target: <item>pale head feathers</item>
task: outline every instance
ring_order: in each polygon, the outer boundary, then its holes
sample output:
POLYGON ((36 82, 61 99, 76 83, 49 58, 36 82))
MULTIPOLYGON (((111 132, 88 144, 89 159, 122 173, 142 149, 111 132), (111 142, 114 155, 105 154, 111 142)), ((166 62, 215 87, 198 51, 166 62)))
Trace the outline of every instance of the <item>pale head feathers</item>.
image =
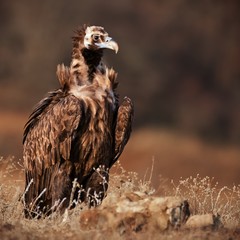
POLYGON ((117 53, 119 48, 117 43, 112 39, 104 29, 103 27, 99 26, 88 26, 85 31, 84 42, 84 46, 88 49, 94 50, 103 49, 109 49, 113 50, 117 53))

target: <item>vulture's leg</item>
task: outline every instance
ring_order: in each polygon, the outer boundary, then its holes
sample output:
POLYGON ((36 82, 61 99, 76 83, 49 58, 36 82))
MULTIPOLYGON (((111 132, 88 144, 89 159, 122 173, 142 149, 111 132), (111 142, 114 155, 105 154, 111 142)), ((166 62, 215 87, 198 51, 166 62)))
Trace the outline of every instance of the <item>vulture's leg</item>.
POLYGON ((94 170, 94 171, 88 179, 84 187, 85 191, 84 201, 88 203, 89 207, 100 205, 103 199, 106 195, 107 190, 108 186, 109 174, 109 170, 103 166, 99 166, 98 168, 94 170))
POLYGON ((53 180, 52 195, 52 206, 54 206, 52 210, 55 211, 56 209, 61 211, 69 207, 72 203, 70 203, 70 199, 73 188, 73 180, 71 176, 72 174, 72 167, 71 162, 67 161, 63 163, 59 167, 54 174, 53 180))

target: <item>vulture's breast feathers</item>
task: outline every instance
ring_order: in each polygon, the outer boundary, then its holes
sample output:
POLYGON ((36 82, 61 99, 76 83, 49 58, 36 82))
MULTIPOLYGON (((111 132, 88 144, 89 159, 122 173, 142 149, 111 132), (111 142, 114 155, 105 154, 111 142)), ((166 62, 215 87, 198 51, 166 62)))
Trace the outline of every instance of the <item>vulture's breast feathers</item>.
MULTIPOLYGON (((100 104, 106 104, 112 107, 112 111, 116 108, 117 100, 117 94, 115 93, 115 89, 117 84, 116 81, 116 77, 117 75, 113 69, 110 69, 106 68, 103 72, 102 71, 97 71, 94 76, 93 81, 93 83, 84 85, 71 85, 70 88, 69 93, 73 95, 79 99, 89 103, 87 105, 91 106, 94 102, 96 106, 104 108, 106 106, 100 104)), ((95 114, 96 110, 92 109, 92 113, 95 114)))

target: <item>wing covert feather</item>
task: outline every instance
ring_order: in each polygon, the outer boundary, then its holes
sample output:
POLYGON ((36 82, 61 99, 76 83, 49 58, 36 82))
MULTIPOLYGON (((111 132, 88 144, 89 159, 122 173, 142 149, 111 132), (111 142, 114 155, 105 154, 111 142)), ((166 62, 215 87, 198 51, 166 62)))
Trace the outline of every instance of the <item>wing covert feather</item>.
POLYGON ((24 143, 26 138, 30 130, 31 129, 33 128, 44 113, 51 109, 53 105, 54 105, 61 100, 64 95, 64 92, 60 89, 53 91, 48 93, 48 95, 38 103, 35 107, 26 124, 25 123, 23 138, 23 145, 24 143))
POLYGON ((71 143, 74 137, 77 128, 79 124, 82 110, 78 99, 73 96, 69 95, 62 99, 58 102, 50 109, 42 115, 40 119, 33 124, 29 130, 24 143, 24 160, 25 168, 30 171, 36 170, 39 175, 43 175, 42 174, 43 169, 48 168, 53 165, 64 160, 68 161, 70 157, 71 143))

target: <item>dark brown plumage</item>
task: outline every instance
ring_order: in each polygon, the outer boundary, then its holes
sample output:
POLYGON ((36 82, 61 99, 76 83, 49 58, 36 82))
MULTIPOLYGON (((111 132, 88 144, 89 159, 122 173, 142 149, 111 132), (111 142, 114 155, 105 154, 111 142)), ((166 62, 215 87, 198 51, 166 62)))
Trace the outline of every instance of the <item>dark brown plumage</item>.
POLYGON ((25 214, 29 217, 43 214, 48 214, 57 209, 63 210, 74 206, 78 200, 85 201, 91 206, 98 205, 105 196, 108 185, 108 176, 109 168, 114 164, 121 154, 130 136, 133 113, 133 105, 129 98, 125 97, 122 104, 118 105, 118 96, 116 92, 117 83, 116 79, 117 75, 113 69, 108 69, 102 62, 103 49, 108 48, 117 51, 119 46, 108 35, 102 27, 93 26, 89 27, 85 26, 75 32, 73 39, 72 61, 69 68, 62 65, 57 66, 57 74, 60 84, 60 89, 50 92, 35 108, 25 126, 23 141, 23 155, 26 178, 26 183, 24 196, 25 214))

